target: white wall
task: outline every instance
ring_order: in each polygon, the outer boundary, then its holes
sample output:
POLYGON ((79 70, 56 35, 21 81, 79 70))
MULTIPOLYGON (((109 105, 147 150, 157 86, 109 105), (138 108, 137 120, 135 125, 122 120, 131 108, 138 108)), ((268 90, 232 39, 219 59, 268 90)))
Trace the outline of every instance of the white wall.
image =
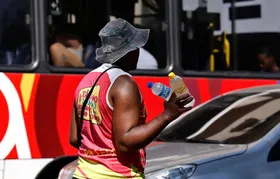
MULTIPOLYGON (((271 32, 280 32, 280 10, 279 12, 280 4, 280 0, 250 0, 252 1, 236 2, 235 5, 237 7, 256 5, 261 5, 261 18, 244 19, 240 20, 236 20, 236 33, 248 33, 271 32)), ((231 34, 231 22, 229 18, 229 8, 231 7, 231 3, 226 3, 224 4, 222 0, 207 0, 207 12, 215 12, 220 13, 221 26, 221 30, 213 32, 216 35, 221 34, 222 31, 226 31, 226 33, 231 34)), ((183 8, 191 10, 198 6, 198 0, 190 1, 186 0, 182 0, 184 5, 183 4, 183 8)))
POLYGON ((0 160, 0 179, 34 179, 39 172, 45 165, 53 160, 54 159, 15 159, 11 160, 0 160))

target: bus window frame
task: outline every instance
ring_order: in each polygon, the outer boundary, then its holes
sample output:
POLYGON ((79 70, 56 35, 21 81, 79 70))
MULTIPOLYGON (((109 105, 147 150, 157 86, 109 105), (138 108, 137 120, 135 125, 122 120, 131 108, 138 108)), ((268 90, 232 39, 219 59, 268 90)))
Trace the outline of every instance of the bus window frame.
MULTIPOLYGON (((178 13, 177 15, 180 19, 179 8, 181 8, 180 0, 166 0, 165 9, 165 21, 167 25, 166 35, 167 55, 167 64, 166 68, 161 69, 157 70, 137 70, 131 71, 131 74, 137 76, 165 76, 171 71, 173 71, 180 75, 185 77, 202 78, 227 78, 250 79, 279 79, 280 73, 275 73, 236 71, 219 71, 215 72, 201 71, 196 71, 184 70, 181 65, 182 60, 181 56, 180 39, 180 33, 178 33, 178 29, 180 29, 180 21, 173 22, 174 17, 174 13, 178 13), (173 44, 179 44, 178 48, 174 48, 173 44), (177 36, 175 38, 170 35, 172 34, 177 36)), ((31 0, 31 8, 30 12, 33 16, 30 30, 31 30, 32 45, 33 49, 32 54, 33 62, 29 65, 13 65, 9 66, 1 65, 0 70, 2 72, 24 72, 43 73, 66 74, 85 74, 93 70, 89 68, 63 68, 51 66, 49 63, 48 54, 48 50, 46 42, 46 37, 45 35, 47 31, 46 13, 46 9, 47 1, 39 1, 31 0)))
POLYGON ((185 70, 183 73, 184 78, 185 77, 204 78, 225 78, 243 79, 279 79, 280 75, 280 72, 271 73, 265 72, 255 72, 237 71, 232 71, 214 72, 210 72, 204 71, 206 72, 200 71, 189 71, 185 70))
POLYGON ((30 33, 32 53, 31 58, 31 63, 26 65, 21 65, 15 64, 9 65, 1 64, 0 67, 0 71, 3 72, 30 72, 34 71, 38 68, 39 64, 39 48, 38 33, 38 29, 37 27, 39 19, 38 16, 40 12, 35 8, 38 7, 38 2, 35 0, 29 0, 30 2, 30 13, 31 17, 30 26, 30 33))
MULTIPOLYGON (((182 5, 179 0, 166 0, 165 7, 165 20, 167 27, 166 32, 165 30, 166 35, 167 55, 167 64, 165 68, 156 70, 137 70, 131 71, 131 74, 137 76, 166 76, 169 72, 173 71, 180 75, 183 75, 184 77, 215 78, 232 78, 255 79, 278 79, 280 76, 280 74, 274 73, 243 72, 241 71, 222 71, 218 72, 196 71, 184 70, 181 65, 182 61, 181 54, 181 35, 180 31, 181 27, 180 21, 175 19, 181 19, 180 15, 180 9, 182 5), (174 48, 175 45, 178 48, 174 48)), ((49 65, 48 58, 46 58, 45 62, 49 70, 53 73, 76 74, 85 74, 91 71, 93 69, 87 68, 62 68, 49 65)), ((46 56, 48 51, 46 49, 44 52, 46 56)), ((45 43, 45 36, 43 40, 45 43)), ((44 11, 46 10, 43 5, 44 11)))

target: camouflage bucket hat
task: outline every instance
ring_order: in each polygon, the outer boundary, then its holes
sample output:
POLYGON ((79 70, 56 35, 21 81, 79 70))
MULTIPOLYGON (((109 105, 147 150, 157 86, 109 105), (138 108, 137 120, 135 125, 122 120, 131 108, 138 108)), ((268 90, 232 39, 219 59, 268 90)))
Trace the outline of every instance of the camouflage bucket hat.
POLYGON ((141 47, 145 45, 149 37, 149 34, 150 30, 148 29, 140 29, 136 28, 126 21, 120 18, 108 22, 100 31, 99 34, 101 41, 102 45, 101 47, 96 49, 96 60, 102 63, 109 63, 111 64, 115 62, 124 56, 129 52, 141 47))

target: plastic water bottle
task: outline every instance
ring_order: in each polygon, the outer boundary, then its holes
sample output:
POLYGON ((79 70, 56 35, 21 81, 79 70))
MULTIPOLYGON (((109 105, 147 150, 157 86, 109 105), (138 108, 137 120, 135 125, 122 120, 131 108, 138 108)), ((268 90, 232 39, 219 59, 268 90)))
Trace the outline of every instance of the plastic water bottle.
POLYGON ((169 87, 161 83, 157 82, 156 83, 148 82, 147 87, 151 89, 153 94, 162 98, 167 101, 169 100, 173 92, 173 90, 169 87))
MULTIPOLYGON (((190 94, 188 89, 183 80, 181 77, 172 72, 171 71, 168 75, 171 88, 172 88, 177 96, 177 97, 185 94, 190 94)), ((189 107, 194 105, 195 101, 195 99, 194 99, 189 103, 184 106, 185 107, 189 107)))

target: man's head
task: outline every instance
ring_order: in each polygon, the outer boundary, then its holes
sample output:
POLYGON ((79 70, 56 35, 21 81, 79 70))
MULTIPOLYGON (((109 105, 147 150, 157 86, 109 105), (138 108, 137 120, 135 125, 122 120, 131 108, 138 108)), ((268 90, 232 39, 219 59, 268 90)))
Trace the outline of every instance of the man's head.
POLYGON ((117 61, 114 63, 113 64, 118 66, 122 68, 122 69, 126 71, 135 70, 137 68, 138 58, 139 60, 139 55, 140 51, 138 47, 137 49, 129 52, 117 61))
POLYGON ((276 71, 276 68, 274 67, 278 67, 277 66, 275 62, 274 56, 268 48, 261 48, 257 55, 257 58, 259 62, 260 67, 263 71, 270 72, 276 71))
POLYGON ((139 56, 139 48, 145 45, 148 39, 149 35, 149 29, 140 29, 136 28, 126 21, 120 18, 113 20, 108 23, 103 27, 99 33, 100 39, 101 37, 102 46, 96 50, 96 60, 102 63, 106 63, 115 64, 119 65, 122 68, 127 71, 136 69, 139 56))

